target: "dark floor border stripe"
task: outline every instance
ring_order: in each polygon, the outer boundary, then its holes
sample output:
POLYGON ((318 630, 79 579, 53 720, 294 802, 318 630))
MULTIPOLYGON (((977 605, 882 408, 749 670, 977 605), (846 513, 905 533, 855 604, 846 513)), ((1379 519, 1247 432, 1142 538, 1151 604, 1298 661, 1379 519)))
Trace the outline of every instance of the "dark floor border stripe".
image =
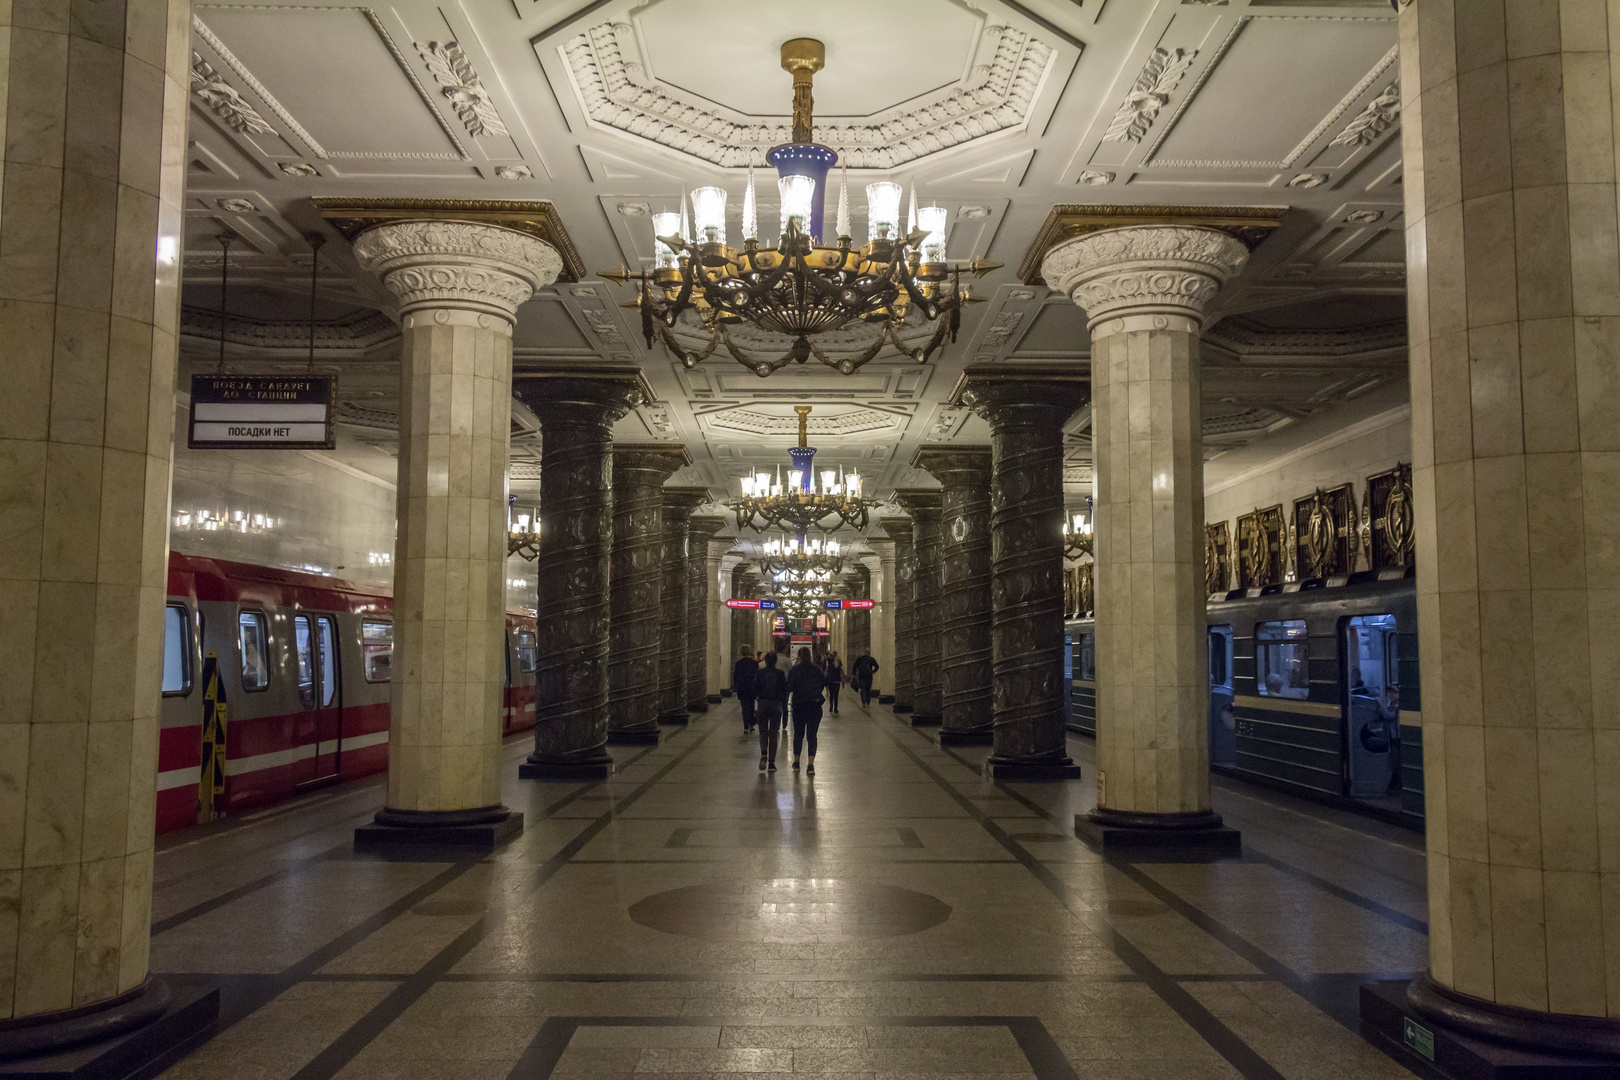
POLYGON ((776 1023, 762 1023, 760 1017, 734 1016, 556 1016, 548 1018, 508 1074, 507 1080, 549 1080, 579 1027, 797 1027, 1002 1027, 1009 1030, 1029 1063, 1036 1080, 1079 1080, 1079 1075, 1040 1019, 1033 1016, 963 1015, 838 1016, 795 1017, 776 1023))
MULTIPOLYGON (((508 894, 501 909, 489 911, 398 986, 295 1074, 290 1080, 329 1080, 353 1060, 390 1025, 443 978, 515 910, 566 866, 578 852, 609 826, 622 810, 633 804, 702 745, 714 729, 709 728, 633 790, 625 794, 555 854, 534 870, 525 886, 508 894)), ((630 760, 634 761, 657 748, 650 747, 630 760)), ((670 736, 671 741, 691 728, 685 728, 670 736)))
MULTIPOLYGON (((1144 980, 1156 995, 1247 1080, 1284 1080, 1283 1076, 1259 1054, 1105 920, 1101 928, 1090 927, 1119 960, 1144 980)), ((883 732, 998 842, 1022 864, 1063 906, 1078 916, 1067 885, 1034 855, 1017 842, 978 806, 904 744, 887 726, 878 725, 883 732)))
POLYGON ((157 936, 285 880, 299 876, 317 864, 335 859, 351 842, 345 841, 310 856, 306 857, 221 894, 152 923, 151 936, 157 936))

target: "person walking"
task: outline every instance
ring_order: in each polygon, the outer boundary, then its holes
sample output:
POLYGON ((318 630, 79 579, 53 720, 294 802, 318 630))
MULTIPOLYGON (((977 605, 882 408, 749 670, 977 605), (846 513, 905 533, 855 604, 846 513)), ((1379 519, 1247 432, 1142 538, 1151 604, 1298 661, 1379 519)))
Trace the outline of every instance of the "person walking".
POLYGON ((740 702, 745 735, 752 732, 756 724, 755 693, 759 664, 754 658, 752 651, 746 644, 739 649, 739 657, 734 666, 733 673, 733 688, 740 702))
POLYGON ((814 663, 809 648, 800 648, 797 660, 787 675, 786 684, 791 697, 791 713, 793 746, 792 769, 799 769, 801 751, 807 736, 809 754, 806 775, 814 775, 814 761, 817 749, 817 732, 822 719, 823 691, 828 684, 827 676, 821 667, 814 663))
POLYGON ((761 753, 759 771, 776 771, 775 759, 789 694, 787 677, 777 666, 778 655, 773 652, 765 656, 764 667, 758 671, 755 681, 756 705, 756 724, 758 728, 761 753))
POLYGON ((825 672, 828 701, 828 711, 835 716, 839 711, 839 694, 845 679, 845 673, 842 663, 837 653, 833 652, 829 654, 825 672))
POLYGON ((854 662, 851 668, 852 684, 860 692, 863 707, 869 706, 874 676, 881 666, 868 652, 864 651, 854 662))

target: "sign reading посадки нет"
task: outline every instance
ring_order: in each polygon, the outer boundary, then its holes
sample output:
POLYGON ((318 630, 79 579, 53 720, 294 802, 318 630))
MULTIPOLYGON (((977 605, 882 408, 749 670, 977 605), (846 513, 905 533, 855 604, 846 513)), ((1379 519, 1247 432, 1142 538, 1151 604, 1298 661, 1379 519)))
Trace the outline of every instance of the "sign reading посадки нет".
POLYGON ((217 449, 254 447, 272 449, 331 449, 335 446, 332 416, 335 380, 329 375, 264 376, 260 375, 199 375, 192 375, 188 443, 191 449, 217 449))

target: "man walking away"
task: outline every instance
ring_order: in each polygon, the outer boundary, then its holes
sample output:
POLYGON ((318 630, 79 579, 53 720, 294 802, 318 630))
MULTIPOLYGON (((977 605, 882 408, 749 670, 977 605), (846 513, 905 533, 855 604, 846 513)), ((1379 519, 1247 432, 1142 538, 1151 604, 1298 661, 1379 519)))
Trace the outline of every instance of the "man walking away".
POLYGON ((733 673, 733 688, 740 702, 745 735, 752 732, 757 722, 755 704, 757 675, 760 669, 749 647, 745 645, 739 649, 739 657, 734 666, 733 673))
POLYGON ((761 754, 759 771, 776 771, 775 758, 788 697, 787 677, 777 666, 777 653, 765 655, 764 667, 757 672, 755 684, 756 703, 756 721, 759 732, 761 754))
POLYGON ((868 653, 863 651, 862 655, 855 660, 851 669, 853 685, 858 689, 861 695, 863 707, 869 706, 874 677, 879 668, 878 662, 868 653))
POLYGON ((845 672, 838 654, 834 652, 829 654, 826 669, 826 686, 830 713, 836 715, 839 711, 839 694, 845 679, 845 672))
POLYGON ((797 660, 786 677, 787 686, 792 698, 791 713, 793 745, 792 768, 799 769, 802 745, 808 735, 809 759, 806 775, 814 775, 814 761, 817 748, 817 732, 822 718, 823 690, 827 684, 826 673, 812 660, 809 648, 800 648, 797 660))

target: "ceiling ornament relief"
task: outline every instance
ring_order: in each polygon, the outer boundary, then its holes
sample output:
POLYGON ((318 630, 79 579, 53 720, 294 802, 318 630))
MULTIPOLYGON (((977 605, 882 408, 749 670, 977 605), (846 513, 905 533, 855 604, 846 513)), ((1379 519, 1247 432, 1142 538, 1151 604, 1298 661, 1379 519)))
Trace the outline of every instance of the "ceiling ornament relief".
POLYGON ((273 131, 272 126, 198 53, 193 52, 190 81, 192 92, 224 123, 239 134, 265 134, 273 131))
POLYGON ((1330 142, 1329 146, 1365 146, 1371 144, 1395 123, 1399 115, 1401 102, 1398 82, 1391 84, 1375 98, 1330 142))
MULTIPOLYGON (((399 326, 382 312, 367 312, 352 318, 315 324, 314 347, 324 351, 366 351, 400 338, 399 326)), ((301 351, 309 349, 310 323, 303 321, 256 320, 227 314, 225 321, 225 339, 228 344, 245 348, 275 351, 301 351)), ((191 306, 182 306, 180 336, 213 342, 219 339, 220 313, 191 306)))
MULTIPOLYGON (((774 415, 745 408, 736 408, 708 414, 703 419, 709 428, 725 431, 733 431, 764 437, 793 437, 798 433, 799 421, 797 417, 774 415)), ((807 434, 824 437, 856 435, 898 428, 901 419, 893 414, 873 409, 859 408, 832 415, 817 415, 807 420, 807 434)))
POLYGON ((503 137, 509 133, 488 93, 458 41, 443 42, 413 43, 443 94, 451 103, 456 114, 471 135, 478 136, 503 137))
POLYGON ((1405 319, 1395 319, 1347 328, 1315 329, 1276 329, 1235 314, 1225 318, 1203 332, 1203 342, 1228 350, 1243 357, 1313 356, 1344 356, 1394 349, 1405 349, 1407 345, 1407 325, 1405 319))
POLYGON ((503 316, 509 323, 515 319, 516 310, 535 290, 556 280, 564 265, 554 247, 534 237, 505 228, 464 221, 405 221, 382 225, 361 234, 354 242, 354 255, 363 268, 378 275, 399 300, 403 312, 423 306, 467 307, 503 316))
POLYGON ((1118 315, 1160 311, 1188 315, 1201 323, 1203 310, 1224 282, 1236 276, 1248 261, 1248 249, 1232 236, 1209 228, 1163 225, 1126 227, 1089 234, 1053 247, 1043 259, 1042 274, 1053 288, 1069 296, 1085 310, 1092 326, 1118 315))
POLYGON ((1118 108, 1102 141, 1139 142, 1144 138, 1156 117, 1190 67, 1198 51, 1178 48, 1170 50, 1157 46, 1152 52, 1122 104, 1118 108))
MULTIPOLYGON (((767 149, 793 141, 790 117, 757 121, 715 106, 711 101, 649 77, 630 22, 605 22, 592 27, 564 43, 559 50, 571 76, 580 105, 592 122, 690 154, 714 165, 736 168, 762 163, 767 149)), ((1055 53, 1050 45, 1009 25, 987 27, 979 58, 966 81, 905 104, 858 120, 819 121, 815 141, 837 149, 851 168, 892 169, 934 153, 1025 124, 1055 53)))

